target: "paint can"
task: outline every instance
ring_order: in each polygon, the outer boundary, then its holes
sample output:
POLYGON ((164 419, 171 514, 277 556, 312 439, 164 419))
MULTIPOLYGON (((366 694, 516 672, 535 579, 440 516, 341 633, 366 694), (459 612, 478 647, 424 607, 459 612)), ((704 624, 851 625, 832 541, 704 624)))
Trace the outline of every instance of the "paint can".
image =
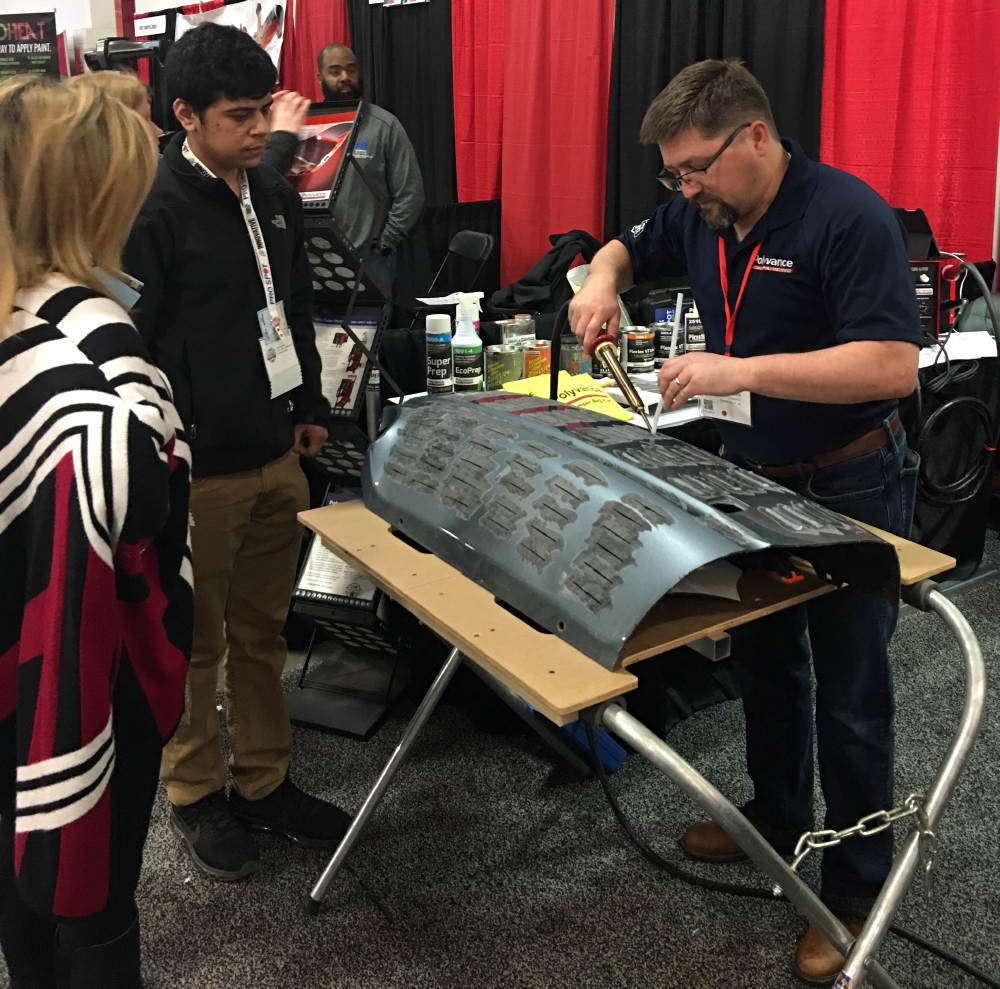
POLYGON ((534 340, 524 347, 525 373, 526 378, 549 374, 551 369, 551 341, 539 340, 534 340))
MULTIPOLYGON (((655 337, 655 368, 659 369, 665 361, 669 359, 671 339, 673 332, 673 321, 659 321, 652 326, 655 337)), ((684 324, 678 326, 675 356, 679 356, 685 353, 685 335, 684 324)))
POLYGON ((513 345, 519 342, 520 336, 520 331, 514 319, 504 319, 495 321, 501 333, 501 345, 513 345))
POLYGON ((516 332, 521 341, 534 340, 535 336, 535 324, 534 317, 529 314, 519 314, 514 316, 514 323, 516 327, 516 332))
POLYGON ((560 346, 560 370, 565 371, 571 375, 584 374, 590 373, 590 359, 586 353, 582 344, 574 337, 562 339, 560 346))
POLYGON ((655 351, 654 331, 644 327, 629 327, 623 333, 621 338, 622 364, 629 375, 645 373, 651 373, 654 369, 655 351))
POLYGON ((514 345, 495 345, 486 348, 486 390, 497 390, 502 388, 505 383, 522 379, 524 375, 524 353, 523 349, 514 345))

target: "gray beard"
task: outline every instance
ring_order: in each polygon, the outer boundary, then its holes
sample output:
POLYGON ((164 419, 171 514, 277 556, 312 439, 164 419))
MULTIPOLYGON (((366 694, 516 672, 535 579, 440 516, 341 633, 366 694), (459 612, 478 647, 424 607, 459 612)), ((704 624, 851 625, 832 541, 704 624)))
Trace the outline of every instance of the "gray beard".
POLYGON ((732 227, 739 218, 739 213, 732 205, 720 200, 715 200, 716 211, 708 212, 700 206, 699 211, 706 224, 713 230, 723 230, 732 227))

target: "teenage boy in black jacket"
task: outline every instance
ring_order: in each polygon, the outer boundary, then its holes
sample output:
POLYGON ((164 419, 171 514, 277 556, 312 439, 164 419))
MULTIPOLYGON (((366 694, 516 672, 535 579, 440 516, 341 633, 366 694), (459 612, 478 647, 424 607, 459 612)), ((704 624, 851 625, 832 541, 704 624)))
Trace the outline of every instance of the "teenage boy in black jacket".
POLYGON ((188 32, 172 47, 166 62, 166 83, 184 133, 176 135, 163 154, 153 186, 125 249, 125 267, 145 284, 133 317, 156 363, 168 375, 193 448, 191 531, 195 593, 195 636, 189 677, 188 716, 164 751, 161 773, 172 807, 171 820, 200 870, 215 879, 239 880, 260 868, 256 845, 247 828, 281 833, 309 847, 331 848, 341 839, 350 819, 340 808, 304 794, 287 777, 292 737, 280 679, 287 654, 281 634, 293 586, 302 533, 295 514, 308 507, 307 484, 298 458, 315 455, 326 439, 329 407, 320 390, 320 367, 312 323, 311 281, 305 256, 301 202, 291 186, 268 166, 257 167, 267 141, 275 66, 251 37, 234 28, 207 24, 188 32), (228 796, 215 702, 219 663, 224 659, 232 786, 228 796))

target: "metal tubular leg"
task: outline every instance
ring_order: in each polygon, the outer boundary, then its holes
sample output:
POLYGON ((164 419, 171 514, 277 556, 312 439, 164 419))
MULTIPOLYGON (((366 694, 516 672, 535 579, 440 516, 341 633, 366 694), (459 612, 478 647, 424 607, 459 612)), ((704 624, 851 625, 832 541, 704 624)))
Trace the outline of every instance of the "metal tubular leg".
POLYGON ((308 906, 310 913, 317 913, 329 887, 357 840, 368 819, 379 804, 386 790, 450 681, 462 662, 462 654, 457 648, 453 648, 406 729, 391 757, 340 843, 330 861, 309 895, 308 906))
MULTIPOLYGON (((730 801, 661 739, 617 704, 611 703, 601 712, 602 723, 639 752, 659 770, 683 790, 738 843, 770 880, 780 887, 792 904, 843 953, 847 954, 853 940, 852 935, 730 801)), ((882 989, 899 989, 898 985, 875 962, 868 976, 873 985, 882 989)))
MULTIPOLYGON (((924 806, 928 829, 934 830, 949 799, 956 782, 970 754, 981 724, 985 703, 985 671, 979 644, 970 626, 958 608, 939 591, 931 591, 927 596, 927 605, 940 616, 950 628, 958 641, 965 665, 967 681, 963 714, 957 732, 926 796, 924 806)), ((863 984, 869 966, 912 880, 920 860, 919 829, 914 829, 907 838, 864 928, 858 938, 843 970, 839 985, 858 987, 863 984)))

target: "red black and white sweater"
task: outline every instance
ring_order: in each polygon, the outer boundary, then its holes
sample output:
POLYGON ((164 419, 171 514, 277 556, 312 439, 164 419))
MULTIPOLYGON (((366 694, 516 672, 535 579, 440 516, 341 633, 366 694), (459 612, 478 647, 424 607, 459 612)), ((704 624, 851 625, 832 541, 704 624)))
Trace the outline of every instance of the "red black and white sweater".
POLYGON ((17 778, 0 780, 5 805, 14 804, 15 860, 19 897, 34 911, 56 917, 82 917, 101 910, 107 902, 113 834, 111 780, 118 748, 129 742, 116 736, 112 697, 119 670, 126 659, 135 673, 163 741, 174 731, 182 715, 193 619, 193 597, 188 528, 190 455, 165 377, 155 368, 129 318, 116 302, 56 275, 41 286, 18 294, 10 325, 14 335, 0 339, 0 733, 5 749, 2 764, 17 778))

